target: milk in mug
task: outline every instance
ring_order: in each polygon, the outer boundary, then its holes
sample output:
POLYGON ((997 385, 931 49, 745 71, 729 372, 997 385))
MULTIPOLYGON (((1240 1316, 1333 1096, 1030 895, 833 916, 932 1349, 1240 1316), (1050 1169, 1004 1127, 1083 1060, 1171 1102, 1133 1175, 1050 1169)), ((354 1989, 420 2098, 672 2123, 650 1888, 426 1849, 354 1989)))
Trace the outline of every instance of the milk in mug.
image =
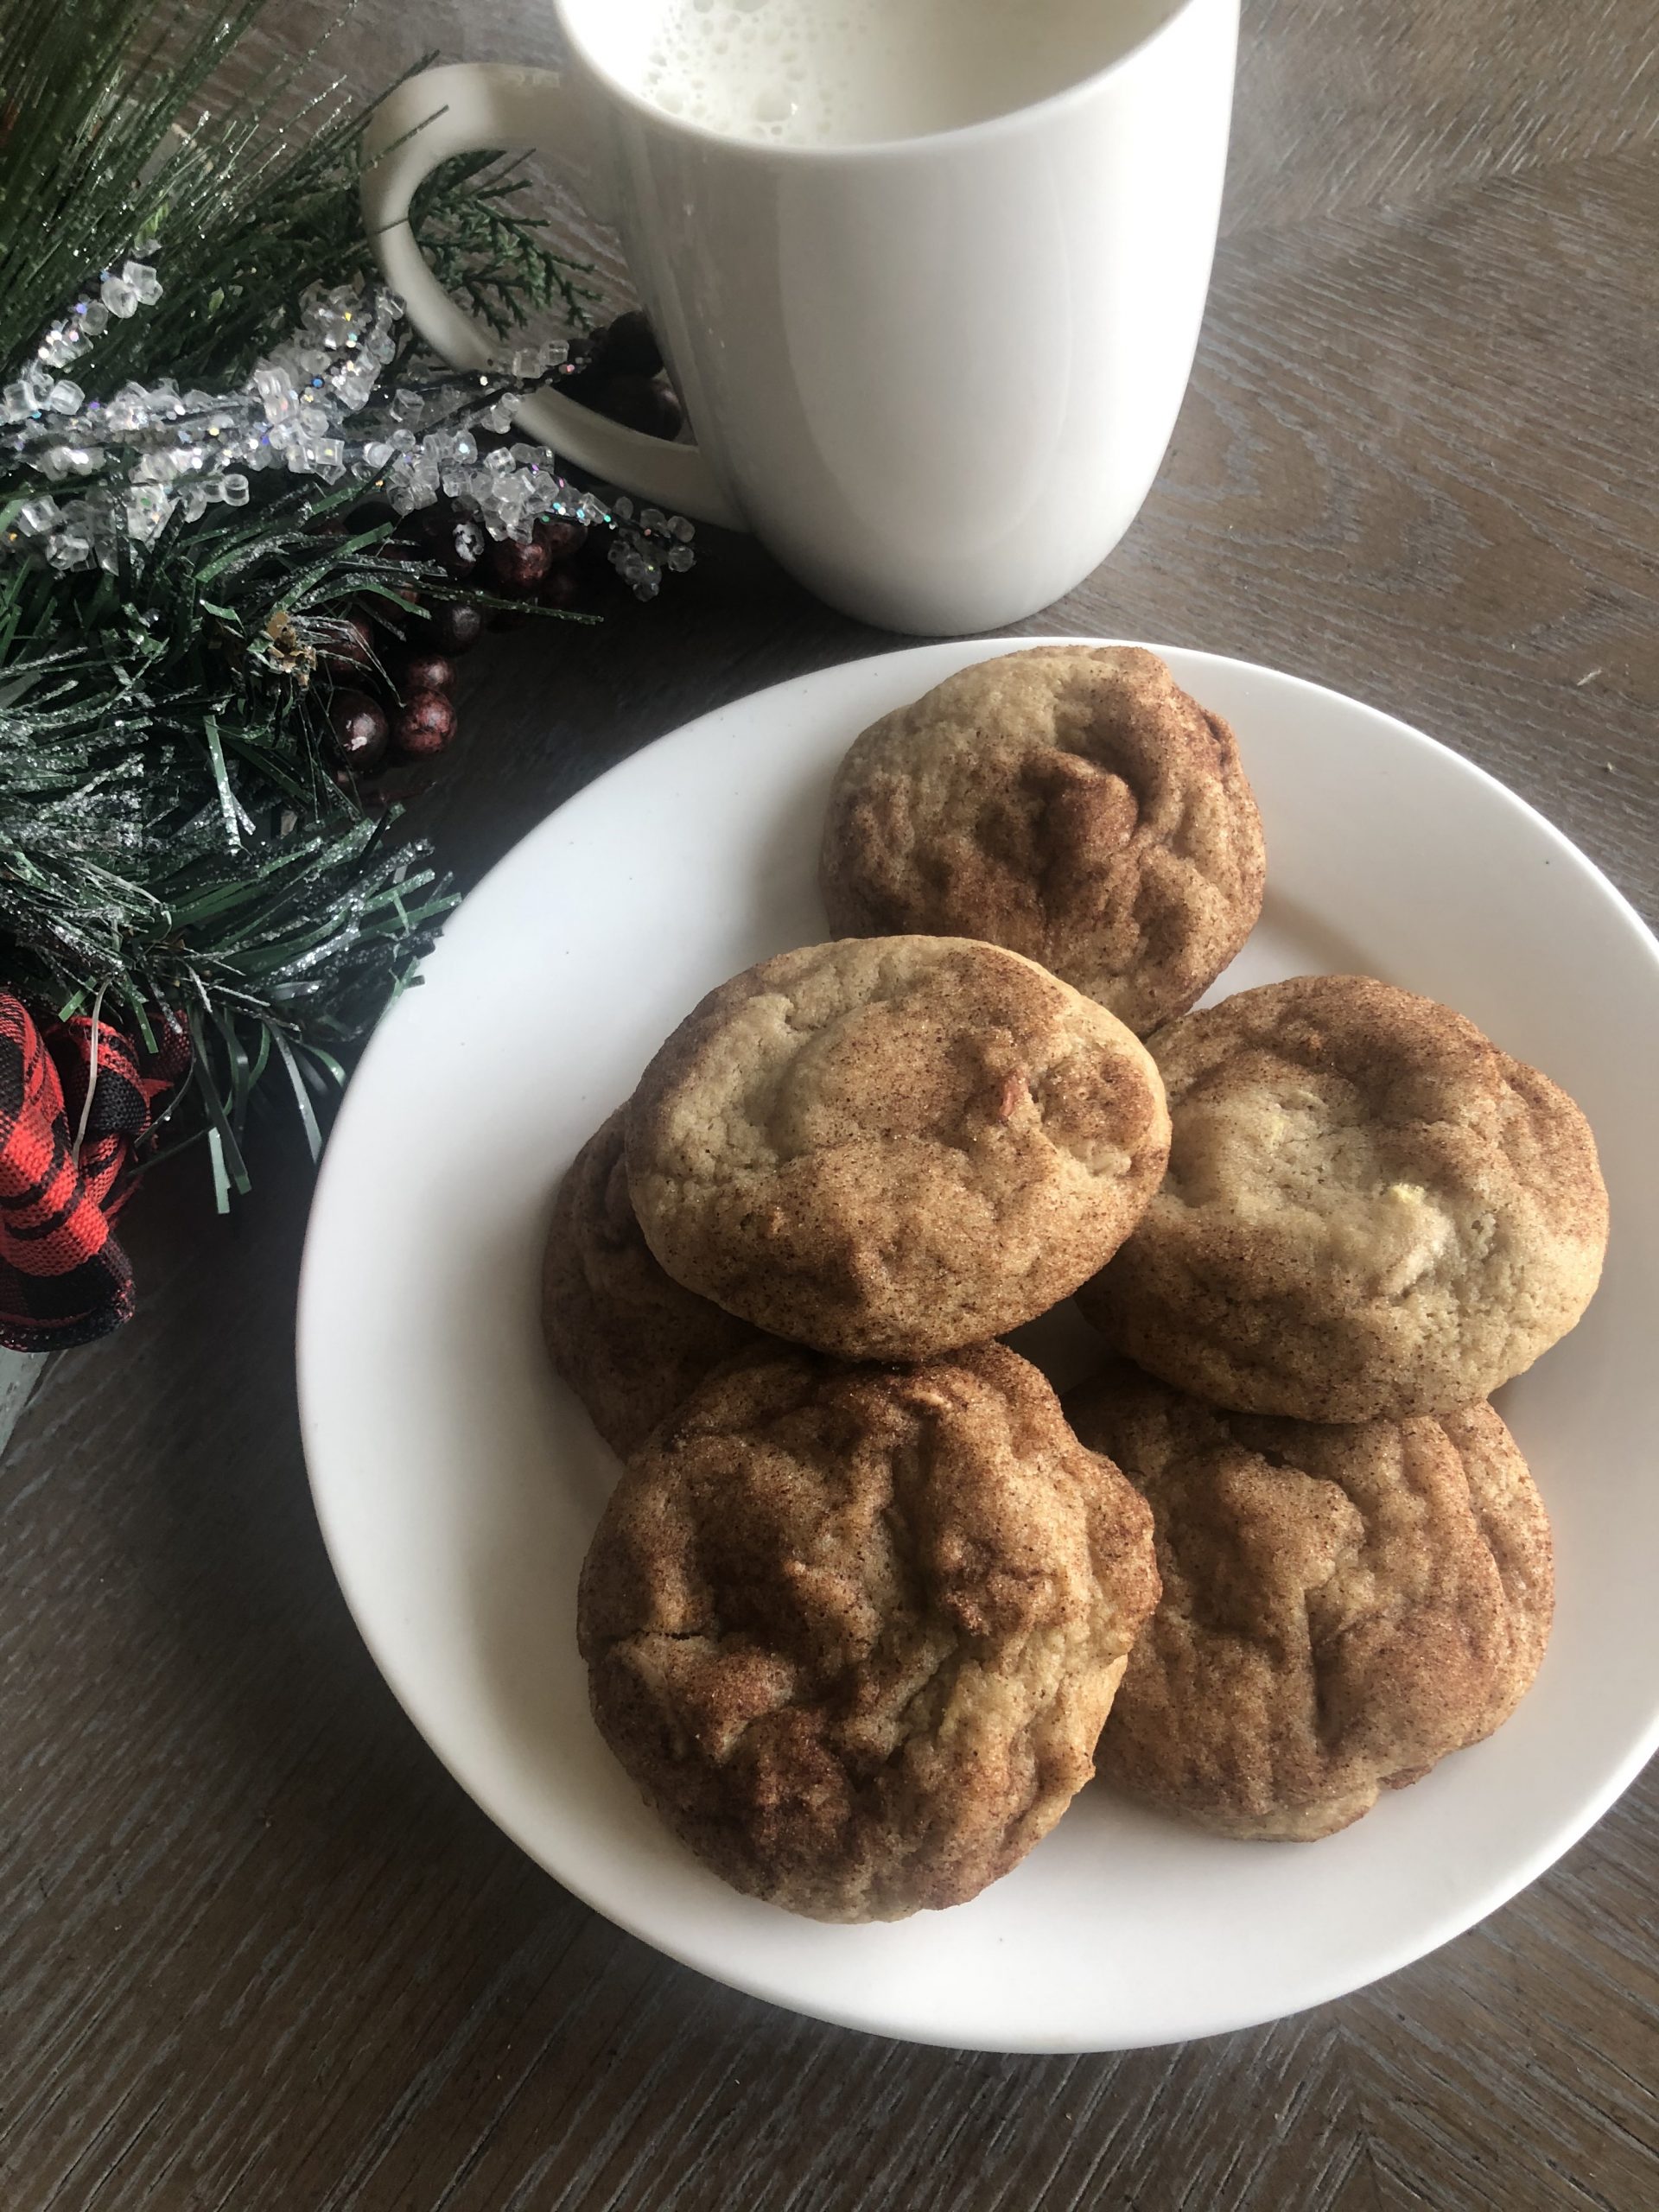
POLYGON ((664 112, 729 137, 774 143, 827 146, 874 143, 944 131, 1015 111, 1096 73, 1137 46, 1171 11, 1173 0, 612 0, 615 8, 640 10, 641 32, 632 39, 631 88, 664 112))

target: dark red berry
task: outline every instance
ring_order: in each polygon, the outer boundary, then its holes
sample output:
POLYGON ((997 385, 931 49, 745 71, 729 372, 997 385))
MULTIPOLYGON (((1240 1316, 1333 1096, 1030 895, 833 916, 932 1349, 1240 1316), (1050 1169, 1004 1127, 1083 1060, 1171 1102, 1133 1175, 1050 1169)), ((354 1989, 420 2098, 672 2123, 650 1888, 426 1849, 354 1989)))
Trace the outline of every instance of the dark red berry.
POLYGON ((555 564, 574 559, 582 550, 589 534, 586 524, 562 517, 550 516, 541 518, 534 526, 534 541, 543 547, 555 564))
POLYGON ((430 546, 441 546, 454 528, 457 518, 454 508, 446 501, 441 501, 413 512, 407 518, 406 528, 415 539, 430 546))
POLYGON ((586 407, 594 407, 601 378, 594 370, 568 367, 559 372, 554 387, 558 395, 586 407))
POLYGON ((329 707, 329 727, 337 758, 354 771, 372 768, 385 754, 388 739, 388 721, 385 713, 375 700, 361 690, 342 690, 334 693, 329 707))
POLYGON ((331 674, 340 677, 362 673, 374 665, 373 633, 367 621, 359 615, 349 615, 338 619, 338 627, 327 644, 318 649, 318 664, 331 674))
POLYGON ((426 691, 415 693, 407 699, 393 726, 393 736, 398 750, 408 756, 423 757, 442 752, 453 740, 456 728, 456 714, 452 702, 440 692, 426 691))
POLYGON ((448 692, 453 689, 456 674, 452 663, 448 658, 437 653, 417 652, 410 656, 402 667, 399 689, 407 696, 420 692, 448 692))
POLYGON ((522 544, 512 540, 497 541, 490 544, 488 567, 499 588, 509 594, 529 595, 535 593, 544 579, 552 563, 549 550, 533 540, 522 544))
POLYGON ((636 309, 621 316, 600 335, 599 353, 607 372, 655 378, 664 368, 664 357, 647 316, 636 309))
POLYGON ((600 412, 626 426, 651 435, 670 440, 677 435, 684 418, 677 398, 669 388, 639 374, 607 375, 594 401, 600 412))
POLYGON ((539 602, 543 607, 556 610, 569 608, 582 594, 582 581, 579 571, 572 565, 556 565, 550 571, 538 593, 539 602))
POLYGON ((446 601, 439 602, 431 611, 432 631, 435 645, 444 655, 453 658, 472 650, 484 635, 485 620, 480 607, 465 601, 446 601))

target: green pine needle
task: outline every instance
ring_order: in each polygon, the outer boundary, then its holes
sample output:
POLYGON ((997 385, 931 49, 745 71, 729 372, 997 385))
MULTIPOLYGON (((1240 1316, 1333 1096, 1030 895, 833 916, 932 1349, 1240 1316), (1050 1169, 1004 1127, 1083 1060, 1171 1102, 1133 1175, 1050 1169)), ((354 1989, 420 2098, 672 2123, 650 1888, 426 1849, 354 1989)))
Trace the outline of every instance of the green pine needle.
MULTIPOLYGON (((314 1150, 321 1139, 317 1103, 344 1077, 340 1058, 404 985, 453 902, 421 844, 337 785, 327 749, 328 679, 314 664, 347 611, 383 609, 389 639, 401 633, 410 579, 442 580, 387 553, 388 524, 353 521, 360 489, 264 474, 243 511, 219 505, 187 527, 177 518, 118 574, 0 563, 0 985, 58 1014, 97 1007, 147 1048, 181 1030, 190 1065, 166 1109, 156 1157, 206 1136, 220 1204, 247 1186, 248 1121, 265 1079, 279 1068, 314 1150)), ((373 269, 357 200, 365 113, 327 100, 283 124, 291 78, 257 111, 201 118, 211 81, 261 10, 256 0, 207 21, 178 0, 0 0, 0 358, 7 382, 26 367, 43 332, 145 236, 156 238, 164 296, 142 315, 111 321, 73 374, 88 390, 108 395, 127 378, 234 389, 263 350, 297 321, 299 294, 373 269)), ((499 334, 550 308, 580 325, 594 295, 514 202, 514 165, 473 155, 443 164, 421 188, 415 219, 442 279, 499 334)), ((9 521, 40 481, 0 464, 0 517, 9 521)))

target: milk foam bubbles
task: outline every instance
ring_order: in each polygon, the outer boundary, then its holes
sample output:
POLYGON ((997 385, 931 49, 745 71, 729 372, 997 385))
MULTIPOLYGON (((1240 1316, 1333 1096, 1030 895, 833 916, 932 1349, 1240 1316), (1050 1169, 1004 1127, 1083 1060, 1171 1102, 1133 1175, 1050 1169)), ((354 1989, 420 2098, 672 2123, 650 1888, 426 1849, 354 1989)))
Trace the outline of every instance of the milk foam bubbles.
POLYGON ((726 135, 768 142, 827 145, 868 143, 949 130, 1017 110, 1090 76, 1131 48, 1171 12, 1176 0, 662 0, 638 89, 659 109, 726 135))

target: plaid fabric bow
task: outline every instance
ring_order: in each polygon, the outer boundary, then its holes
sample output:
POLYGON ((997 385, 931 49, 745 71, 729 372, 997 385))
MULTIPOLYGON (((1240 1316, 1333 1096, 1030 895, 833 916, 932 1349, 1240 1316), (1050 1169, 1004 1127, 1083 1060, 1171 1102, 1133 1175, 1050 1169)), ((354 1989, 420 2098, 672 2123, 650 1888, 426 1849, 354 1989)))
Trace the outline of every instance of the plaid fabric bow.
POLYGON ((0 1344, 19 1351, 41 1352, 89 1342, 117 1328, 133 1311, 131 1266, 113 1236, 111 1224, 124 1198, 133 1147, 150 1128, 155 1102, 177 1077, 170 1051, 151 1075, 143 1073, 131 1047, 120 1033, 85 1015, 42 1033, 20 999, 0 992, 0 1344))

